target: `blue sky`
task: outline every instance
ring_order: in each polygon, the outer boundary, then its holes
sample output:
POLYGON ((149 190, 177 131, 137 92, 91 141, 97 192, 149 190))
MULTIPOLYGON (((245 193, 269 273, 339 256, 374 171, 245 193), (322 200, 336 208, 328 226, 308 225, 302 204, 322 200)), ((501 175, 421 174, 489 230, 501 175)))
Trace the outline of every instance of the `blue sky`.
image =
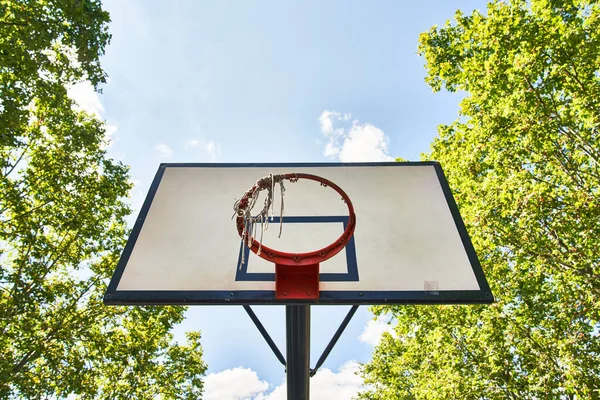
MULTIPOLYGON (((388 1, 369 2, 347 1, 257 2, 227 1, 171 1, 109 0, 104 3, 112 18, 110 29, 113 37, 102 63, 110 78, 99 97, 83 84, 70 92, 83 108, 96 113, 107 121, 111 142, 109 153, 130 166, 134 188, 131 202, 138 209, 160 162, 248 162, 375 161, 401 157, 417 161, 421 152, 427 152, 438 125, 457 119, 459 94, 433 93, 424 82, 424 61, 416 54, 418 34, 451 18, 457 8, 466 12, 485 8, 485 1, 432 1, 410 2, 388 1)), ((284 399, 284 371, 241 307, 226 307, 197 307, 190 309, 185 322, 175 331, 178 339, 186 329, 201 330, 208 371, 206 399, 284 399)), ((387 327, 383 321, 373 321, 367 307, 361 307, 319 374, 312 379, 312 398, 349 398, 360 386, 360 379, 355 376, 356 362, 367 362, 379 335, 387 327)), ((346 313, 348 307, 313 307, 311 361, 313 365, 346 313)), ((284 353, 285 349, 285 316, 283 307, 256 307, 257 313, 284 353)))

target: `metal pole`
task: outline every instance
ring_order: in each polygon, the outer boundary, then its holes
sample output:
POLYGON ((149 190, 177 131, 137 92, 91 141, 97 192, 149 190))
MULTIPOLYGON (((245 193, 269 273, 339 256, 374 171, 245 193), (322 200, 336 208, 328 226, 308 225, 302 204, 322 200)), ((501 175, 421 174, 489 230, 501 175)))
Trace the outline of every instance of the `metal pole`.
POLYGON ((310 356, 310 305, 288 305, 286 308, 286 331, 287 391, 287 396, 288 400, 309 400, 310 356))

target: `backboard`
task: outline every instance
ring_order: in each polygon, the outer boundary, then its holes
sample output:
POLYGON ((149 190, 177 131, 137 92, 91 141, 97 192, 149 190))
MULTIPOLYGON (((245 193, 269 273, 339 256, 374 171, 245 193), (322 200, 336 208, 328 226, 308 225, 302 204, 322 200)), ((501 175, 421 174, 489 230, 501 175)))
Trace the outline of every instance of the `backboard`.
MULTIPOLYGON (((108 288, 104 301, 108 304, 361 304, 491 303, 493 297, 441 168, 437 162, 385 163, 205 164, 161 164, 108 288), (320 264, 318 298, 301 300, 275 298, 275 265, 258 256, 242 242, 233 217, 233 204, 262 177, 287 173, 313 174, 336 184, 346 193, 353 205, 356 219, 353 233, 339 253, 320 264)), ((308 252, 325 247, 345 232, 349 222, 348 207, 337 192, 316 182, 302 179, 285 185, 284 212, 280 213, 280 193, 275 189, 274 212, 262 239, 263 245, 286 252, 308 252)), ((255 207, 262 208, 262 196, 255 207)))

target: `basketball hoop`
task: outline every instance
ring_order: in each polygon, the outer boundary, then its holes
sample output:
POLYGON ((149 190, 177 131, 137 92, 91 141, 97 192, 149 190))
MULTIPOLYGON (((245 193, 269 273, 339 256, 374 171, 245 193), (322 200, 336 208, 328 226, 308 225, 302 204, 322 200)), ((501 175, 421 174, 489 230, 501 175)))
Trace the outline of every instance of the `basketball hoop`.
MULTIPOLYGON (((288 173, 267 176, 260 179, 234 204, 237 230, 244 244, 250 248, 255 254, 268 261, 276 264, 276 298, 282 298, 306 299, 318 298, 319 270, 319 263, 326 261, 340 252, 347 244, 354 232, 356 224, 356 217, 352 203, 348 195, 336 184, 324 178, 315 175, 302 173, 288 173), (279 184, 281 189, 280 234, 281 235, 283 216, 283 195, 285 191, 283 181, 287 180, 293 183, 300 179, 304 179, 318 182, 324 187, 329 187, 336 191, 346 205, 349 213, 347 226, 342 235, 329 245, 321 249, 303 253, 290 253, 273 249, 262 244, 262 234, 268 227, 270 209, 273 213, 273 198, 275 185, 279 184), (255 217, 251 215, 252 208, 256 205, 259 192, 267 189, 267 194, 263 208, 255 217), (261 239, 257 240, 254 236, 259 223, 261 239)), ((244 259, 242 255, 242 264, 244 259)))

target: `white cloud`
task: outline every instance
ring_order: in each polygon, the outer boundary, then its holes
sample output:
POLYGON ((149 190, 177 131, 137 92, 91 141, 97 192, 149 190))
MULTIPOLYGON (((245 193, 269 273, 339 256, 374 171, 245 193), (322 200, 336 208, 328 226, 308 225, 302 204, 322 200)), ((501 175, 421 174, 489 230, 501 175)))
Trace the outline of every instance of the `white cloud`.
POLYGON ((173 150, 167 145, 163 143, 159 143, 155 145, 154 149, 158 152, 161 157, 171 157, 173 153, 173 150))
POLYGON ((343 162, 370 161, 392 161, 395 159, 389 155, 389 138, 381 129, 369 123, 361 123, 357 120, 353 121, 350 127, 344 126, 335 129, 335 124, 346 122, 351 119, 351 114, 347 113, 342 114, 335 111, 324 110, 318 119, 322 133, 329 139, 325 147, 323 152, 326 157, 338 159, 343 162))
POLYGON ((341 120, 341 116, 339 112, 325 110, 318 118, 320 123, 321 131, 325 134, 332 133, 333 130, 334 120, 341 120))
POLYGON ((343 142, 339 156, 340 161, 344 162, 355 161, 392 161, 395 159, 388 154, 388 149, 389 139, 382 130, 370 124, 361 124, 355 121, 352 126, 348 134, 344 136, 343 142))
POLYGON ((369 320, 358 339, 362 342, 369 344, 376 347, 379 343, 384 332, 388 333, 395 337, 396 337, 396 333, 394 331, 392 326, 388 323, 389 319, 385 315, 381 315, 375 319, 369 320))
MULTIPOLYGON (((363 387, 361 378, 357 373, 359 369, 359 364, 355 361, 351 360, 342 365, 336 373, 327 368, 320 369, 315 376, 310 379, 310 398, 313 400, 328 400, 332 399, 341 400, 349 400, 356 396, 363 387)), ((252 400, 285 400, 287 397, 287 391, 286 384, 283 383, 267 394, 260 394, 252 400)))
POLYGON ((337 146, 331 141, 326 144, 323 154, 327 157, 332 158, 338 157, 340 153, 341 149, 341 148, 337 146))
POLYGON ((256 372, 248 368, 238 367, 237 368, 229 369, 216 373, 211 373, 204 378, 205 390, 203 398, 206 400, 237 400, 250 399, 267 391, 269 387, 268 383, 259 379, 256 372))
MULTIPOLYGON (((211 374, 205 378, 205 393, 203 398, 209 400, 217 399, 222 400, 287 400, 287 389, 285 381, 271 391, 268 383, 259 379, 257 373, 247 368, 239 367, 211 374)), ((363 387, 361 378, 357 373, 360 365, 355 361, 351 360, 342 365, 336 373, 327 368, 320 369, 315 376, 310 379, 310 396, 312 400, 351 400, 363 387)))
POLYGON ((93 114, 100 118, 105 111, 99 97, 98 93, 94 91, 93 85, 87 81, 83 81, 67 87, 67 92, 70 98, 75 101, 74 109, 81 110, 93 114))
POLYGON ((311 398, 315 400, 340 399, 352 399, 362 388, 362 379, 357 373, 359 369, 359 364, 355 361, 349 361, 340 367, 339 371, 336 373, 326 368, 318 371, 316 375, 312 378, 311 387, 311 398))

